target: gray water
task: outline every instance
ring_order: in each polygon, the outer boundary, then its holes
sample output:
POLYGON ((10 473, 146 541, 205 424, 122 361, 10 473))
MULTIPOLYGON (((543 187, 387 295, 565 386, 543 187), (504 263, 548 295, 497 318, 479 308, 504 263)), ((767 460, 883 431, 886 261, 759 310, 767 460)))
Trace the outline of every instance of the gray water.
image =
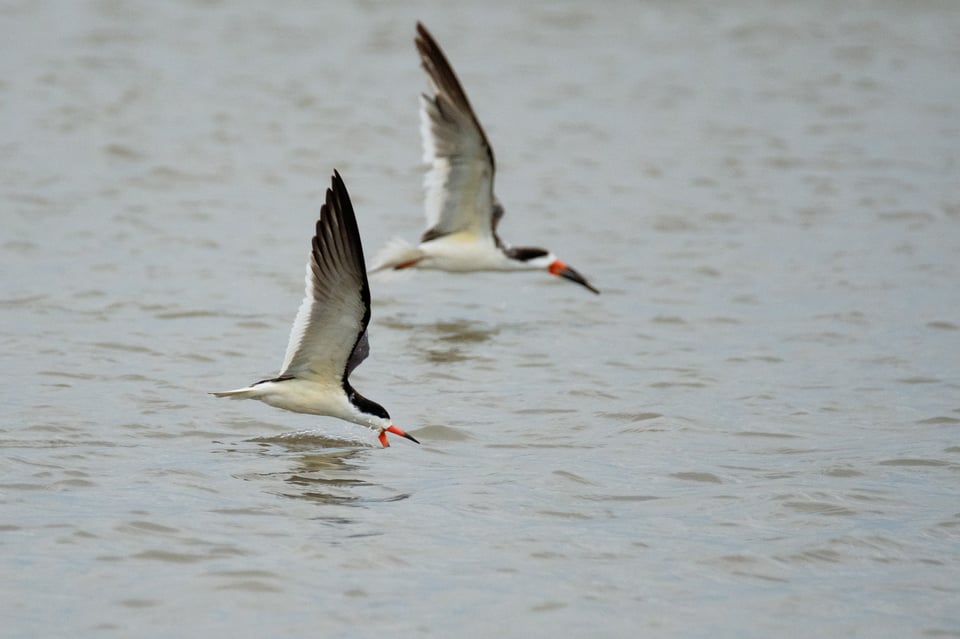
POLYGON ((0 1, 0 376, 0 602, 3 637, 415 637, 960 637, 960 62, 960 4, 953 2, 827 2, 417 3, 28 1, 0 1), (412 41, 417 18, 433 31, 459 73, 497 153, 505 239, 548 247, 603 289, 600 297, 544 274, 415 275, 373 280, 372 353, 352 381, 421 441, 377 449, 374 433, 352 425, 208 396, 276 373, 300 297, 309 236, 333 167, 351 189, 368 257, 393 235, 415 240, 423 228, 417 94, 426 87, 412 41))

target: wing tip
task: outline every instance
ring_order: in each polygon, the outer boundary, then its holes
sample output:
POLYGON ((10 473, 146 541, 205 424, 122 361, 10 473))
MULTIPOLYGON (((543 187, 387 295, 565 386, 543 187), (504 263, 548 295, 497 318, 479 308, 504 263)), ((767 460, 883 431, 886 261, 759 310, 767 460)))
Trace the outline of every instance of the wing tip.
POLYGON ((332 206, 337 205, 341 206, 345 203, 349 205, 350 200, 346 188, 345 184, 338 170, 334 167, 331 179, 331 186, 327 189, 326 196, 326 202, 332 206))
POLYGON ((434 40, 431 33, 429 31, 425 26, 421 20, 417 20, 416 24, 416 28, 417 36, 416 41, 424 41, 425 43, 434 40))
POLYGON ((322 208, 327 208, 330 210, 336 210, 342 218, 355 217, 350 197, 343 179, 338 170, 334 167, 331 179, 331 185, 326 191, 326 195, 325 202, 322 208))
POLYGON ((326 189, 324 202, 321 206, 312 240, 313 264, 323 261, 325 254, 330 253, 333 247, 333 253, 342 256, 344 251, 352 252, 365 282, 366 270, 361 238, 355 213, 344 180, 337 169, 333 169, 330 186, 326 189), (334 242, 329 247, 327 242, 334 242), (332 239, 339 236, 340 240, 332 239), (334 248, 339 244, 341 248, 334 248))

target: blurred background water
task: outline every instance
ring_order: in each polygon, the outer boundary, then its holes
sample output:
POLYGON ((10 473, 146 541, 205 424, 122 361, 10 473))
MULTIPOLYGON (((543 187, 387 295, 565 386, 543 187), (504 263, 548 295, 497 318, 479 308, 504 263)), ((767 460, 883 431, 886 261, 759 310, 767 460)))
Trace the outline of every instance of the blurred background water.
POLYGON ((393 2, 0 1, 0 376, 0 563, 3 636, 382 636, 959 637, 960 480, 960 5, 954 2, 573 2, 393 2), (417 95, 426 85, 412 41, 418 18, 431 29, 458 72, 496 150, 505 239, 552 248, 604 291, 600 297, 543 274, 416 275, 373 279, 372 354, 352 381, 423 442, 377 449, 373 433, 344 423, 209 397, 276 372, 300 297, 309 236, 333 167, 341 171, 353 196, 368 258, 392 235, 415 239, 423 228, 417 95))

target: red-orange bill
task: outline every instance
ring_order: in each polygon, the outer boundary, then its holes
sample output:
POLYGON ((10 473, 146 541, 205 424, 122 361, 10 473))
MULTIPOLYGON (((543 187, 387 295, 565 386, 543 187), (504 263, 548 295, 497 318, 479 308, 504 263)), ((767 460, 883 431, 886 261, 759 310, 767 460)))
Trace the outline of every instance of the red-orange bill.
MULTIPOLYGON (((417 439, 412 436, 394 425, 390 425, 389 427, 385 429, 386 431, 408 439, 418 444, 420 443, 417 439)), ((381 432, 381 444, 385 439, 385 434, 381 432)))
POLYGON ((599 291, 588 282, 579 272, 560 260, 555 260, 549 265, 548 269, 551 274, 570 280, 583 286, 595 294, 599 294, 599 291))

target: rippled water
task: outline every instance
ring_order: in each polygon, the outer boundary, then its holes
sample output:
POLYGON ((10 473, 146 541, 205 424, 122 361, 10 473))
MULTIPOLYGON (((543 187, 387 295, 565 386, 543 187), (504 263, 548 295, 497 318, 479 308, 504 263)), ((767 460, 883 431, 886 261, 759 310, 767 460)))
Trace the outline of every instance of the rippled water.
POLYGON ((960 285, 960 6, 952 2, 656 3, 425 3, 403 8, 378 3, 0 2, 0 216, 0 362, 3 375, 0 478, 3 636, 382 636, 959 637, 960 501, 960 285), (518 244, 546 244, 603 289, 601 297, 543 275, 417 275, 373 280, 372 354, 353 381, 424 444, 377 449, 373 434, 348 424, 208 396, 276 372, 300 295, 308 237, 332 168, 340 168, 353 195, 368 255, 394 234, 413 239, 422 231, 417 95, 425 86, 412 43, 415 20, 424 19, 452 59, 497 151, 504 236, 518 244))

